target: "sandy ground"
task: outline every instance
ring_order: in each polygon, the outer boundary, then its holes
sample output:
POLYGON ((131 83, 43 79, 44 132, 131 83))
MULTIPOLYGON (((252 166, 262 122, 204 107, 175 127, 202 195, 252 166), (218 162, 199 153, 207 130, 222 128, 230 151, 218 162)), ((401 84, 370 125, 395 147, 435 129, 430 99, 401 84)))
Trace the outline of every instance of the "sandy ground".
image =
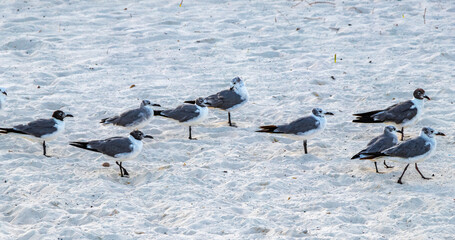
POLYGON ((54 110, 61 109, 74 115, 75 119, 66 119, 66 133, 48 145, 52 158, 43 158, 40 144, 9 136, 0 136, 0 239, 293 239, 451 239, 455 234, 454 88, 455 40, 455 2, 450 0, 356 1, 327 0, 322 2, 278 0, 257 1, 231 0, 184 1, 180 8, 180 1, 21 1, 0 1, 0 86, 8 88, 7 106, 1 110, 0 125, 7 127, 50 116, 54 110), (128 135, 128 130, 99 124, 99 120, 138 106, 144 98, 168 108, 228 88, 230 79, 237 76, 245 80, 250 94, 250 102, 232 115, 239 128, 228 128, 226 112, 211 109, 208 121, 192 130, 198 141, 187 141, 187 128, 166 119, 155 118, 143 131, 154 136, 155 140, 145 141, 143 151, 136 160, 124 163, 131 175, 129 179, 121 179, 114 163, 107 169, 101 164, 109 160, 94 153, 67 146, 69 141, 95 139, 128 135), (381 133, 384 125, 353 124, 352 113, 380 108, 411 98, 413 89, 423 87, 432 100, 425 103, 425 113, 418 124, 407 129, 407 138, 417 136, 422 126, 429 126, 447 134, 439 139, 435 155, 419 165, 422 172, 434 179, 423 181, 413 167, 409 169, 401 185, 395 183, 405 165, 397 164, 383 174, 375 174, 373 163, 350 160, 372 137, 381 133), (301 142, 254 132, 259 125, 285 123, 310 113, 314 106, 336 113, 328 118, 327 129, 318 137, 309 141, 309 154, 304 156, 301 142))

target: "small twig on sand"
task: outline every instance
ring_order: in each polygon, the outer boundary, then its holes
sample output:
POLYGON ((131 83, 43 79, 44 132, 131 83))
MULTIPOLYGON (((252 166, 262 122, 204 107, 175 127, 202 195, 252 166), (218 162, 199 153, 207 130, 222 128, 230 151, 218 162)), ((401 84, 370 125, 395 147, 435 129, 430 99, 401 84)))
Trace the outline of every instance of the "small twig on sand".
POLYGON ((293 8, 299 5, 304 1, 302 0, 300 0, 300 2, 290 7, 293 8))
POLYGON ((310 6, 316 4, 330 4, 335 5, 335 3, 323 1, 315 1, 317 2, 308 3, 310 6))
POLYGON ((425 20, 426 12, 426 8, 425 8, 423 17, 424 21, 424 24, 426 24, 426 18, 425 20))
POLYGON ((292 25, 288 19, 280 12, 282 11, 277 10, 283 18, 287 21, 289 25, 292 25))

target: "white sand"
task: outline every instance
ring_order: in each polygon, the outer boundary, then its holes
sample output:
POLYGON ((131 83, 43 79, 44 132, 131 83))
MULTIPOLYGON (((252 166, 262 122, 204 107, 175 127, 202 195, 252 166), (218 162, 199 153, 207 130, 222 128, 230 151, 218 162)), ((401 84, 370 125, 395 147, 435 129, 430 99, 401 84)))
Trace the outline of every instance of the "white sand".
POLYGON ((451 0, 361 1, 332 1, 310 5, 310 1, 184 0, 181 8, 178 1, 105 2, 93 1, 19 1, 0 2, 0 86, 8 88, 7 104, 0 114, 0 126, 8 127, 35 119, 50 117, 54 110, 61 109, 75 115, 75 119, 66 119, 66 134, 49 144, 49 152, 54 158, 43 158, 40 144, 8 136, 0 136, 0 239, 286 239, 302 237, 313 239, 448 239, 455 236, 455 174, 454 127, 455 2, 451 0), (227 127, 227 112, 212 110, 205 124, 192 128, 197 141, 187 141, 188 129, 173 121, 155 118, 143 132, 154 136, 155 140, 145 140, 144 151, 137 159, 123 164, 132 176, 121 180, 117 166, 112 161, 110 169, 101 166, 106 159, 97 154, 68 146, 68 141, 96 139, 127 135, 129 131, 111 126, 103 127, 98 120, 138 106, 143 98, 170 108, 200 96, 206 96, 228 87, 230 80, 237 75, 245 80, 250 94, 250 102, 231 116, 240 128, 227 127), (448 135, 439 138, 435 156, 419 165, 422 172, 433 179, 424 181, 411 165, 403 180, 404 186, 395 183, 405 165, 399 165, 383 174, 375 174, 373 163, 350 160, 373 136, 381 133, 384 125, 354 124, 352 113, 380 108, 412 98, 412 90, 423 87, 432 100, 425 103, 426 110, 419 124, 406 130, 409 137, 417 136, 422 126, 430 126, 448 135), (337 115, 328 117, 327 129, 318 137, 309 141, 309 155, 304 155, 302 143, 275 136, 253 132, 262 124, 285 123, 310 113, 312 107, 320 107, 337 115), (426 7, 425 25, 423 16, 426 7))

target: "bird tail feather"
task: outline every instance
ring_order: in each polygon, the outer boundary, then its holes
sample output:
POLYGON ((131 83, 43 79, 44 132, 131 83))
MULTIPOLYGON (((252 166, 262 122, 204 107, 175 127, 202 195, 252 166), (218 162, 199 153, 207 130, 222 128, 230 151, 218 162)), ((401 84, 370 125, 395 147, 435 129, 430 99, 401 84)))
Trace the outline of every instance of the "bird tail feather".
POLYGON ((24 132, 17 130, 16 130, 12 128, 0 128, 0 132, 1 134, 16 133, 21 134, 25 134, 24 132))
POLYGON ((265 126, 260 126, 261 129, 256 131, 257 132, 263 132, 274 133, 278 133, 280 132, 275 132, 275 130, 279 127, 275 125, 267 125, 265 126))
POLYGON ((98 150, 90 148, 88 145, 90 143, 86 142, 70 142, 70 145, 73 146, 84 149, 96 152, 100 152, 98 150))
POLYGON ((353 122, 364 123, 380 123, 384 122, 383 120, 379 120, 374 118, 373 115, 374 115, 384 110, 374 110, 376 111, 372 111, 363 113, 352 114, 357 117, 356 118, 353 122))

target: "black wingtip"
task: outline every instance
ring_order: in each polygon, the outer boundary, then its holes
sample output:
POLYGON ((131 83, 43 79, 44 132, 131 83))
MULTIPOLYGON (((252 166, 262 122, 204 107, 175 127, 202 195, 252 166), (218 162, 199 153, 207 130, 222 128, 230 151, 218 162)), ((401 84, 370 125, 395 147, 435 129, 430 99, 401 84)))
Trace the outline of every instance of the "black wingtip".
POLYGON ((360 154, 357 154, 352 157, 350 158, 352 159, 356 159, 360 158, 360 154))
POLYGON ((358 117, 358 118, 353 120, 352 122, 361 123, 382 123, 385 121, 376 120, 370 117, 358 117))
POLYGON ((357 113, 353 114, 354 116, 363 117, 367 117, 365 116, 371 117, 373 115, 382 111, 385 111, 383 110, 377 110, 373 111, 361 113, 357 113))
POLYGON ((190 100, 188 101, 184 101, 184 103, 193 104, 197 103, 194 101, 196 100, 190 100))
POLYGON ((261 129, 256 131, 257 132, 265 132, 272 133, 276 133, 278 132, 274 132, 278 127, 275 125, 269 125, 265 126, 260 126, 261 129))
POLYGON ((161 116, 162 110, 154 110, 154 116, 161 116))
POLYGON ((109 118, 103 118, 105 119, 101 119, 100 123, 106 123, 106 120, 109 118))
POLYGON ((0 128, 0 133, 4 134, 11 133, 26 134, 23 132, 19 131, 12 128, 0 128))
POLYGON ((372 159, 383 156, 387 156, 389 155, 379 152, 375 152, 377 153, 373 153, 363 154, 366 156, 361 158, 363 161, 364 159, 367 160, 372 159))
POLYGON ((96 152, 100 152, 98 150, 89 148, 88 146, 88 142, 70 142, 69 145, 77 147, 83 149, 92 151, 96 152))

